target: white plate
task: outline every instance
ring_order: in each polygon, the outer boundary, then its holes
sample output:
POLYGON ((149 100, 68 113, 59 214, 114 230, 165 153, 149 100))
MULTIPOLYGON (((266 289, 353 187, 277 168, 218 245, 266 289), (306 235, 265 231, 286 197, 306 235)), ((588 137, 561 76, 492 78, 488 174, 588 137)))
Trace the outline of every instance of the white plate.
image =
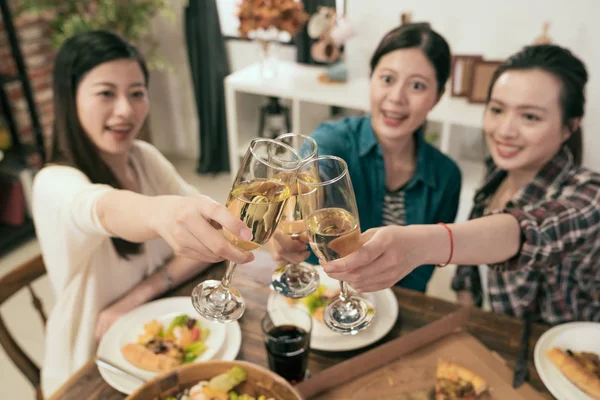
MULTIPOLYGON (((326 325, 313 319, 313 327, 311 337, 311 348, 316 350, 331 351, 346 351, 361 348, 369 345, 377 341, 386 335, 394 327, 398 314, 398 305, 396 297, 391 289, 370 293, 359 294, 372 303, 375 309, 375 316, 370 326, 366 329, 354 335, 345 335, 331 331, 326 325)), ((295 307, 287 303, 286 298, 273 292, 268 298, 267 309, 282 308, 288 308, 295 307)), ((339 282, 331 278, 324 273, 321 267, 317 266, 320 275, 321 283, 331 289, 339 288, 339 282)), ((296 306, 303 307, 299 302, 296 306)))
MULTIPOLYGON (((107 332, 102 338, 97 351, 97 356, 103 358, 112 363, 145 379, 152 379, 157 373, 146 371, 138 368, 126 361, 121 352, 121 347, 127 343, 135 342, 137 335, 143 332, 143 324, 155 319, 163 322, 169 322, 177 315, 186 314, 200 321, 201 325, 210 329, 210 333, 206 340, 207 350, 193 362, 202 362, 210 359, 235 360, 241 345, 241 330, 238 323, 221 324, 203 319, 195 311, 189 297, 173 297, 158 300, 142 305, 119 319, 107 332)), ((114 373, 99 367, 99 372, 105 381, 111 386, 122 393, 129 394, 135 391, 140 385, 139 381, 114 373)))
POLYGON ((201 327, 207 327, 211 330, 205 341, 207 350, 194 361, 198 362, 211 359, 219 350, 225 341, 225 325, 207 320, 199 316, 193 307, 189 297, 174 297, 157 300, 147 303, 131 311, 116 322, 103 337, 98 349, 98 355, 118 365, 127 366, 130 371, 143 378, 150 379, 157 375, 157 373, 144 370, 129 363, 123 356, 120 349, 128 343, 135 343, 138 336, 144 332, 143 325, 155 319, 167 327, 176 316, 185 314, 200 321, 201 327))
POLYGON ((554 347, 576 351, 585 351, 600 354, 600 323, 588 322, 572 322, 556 326, 545 332, 540 338, 536 344, 534 352, 534 360, 536 368, 543 382, 550 392, 559 400, 590 400, 591 398, 569 381, 550 361, 546 355, 546 351, 554 347))

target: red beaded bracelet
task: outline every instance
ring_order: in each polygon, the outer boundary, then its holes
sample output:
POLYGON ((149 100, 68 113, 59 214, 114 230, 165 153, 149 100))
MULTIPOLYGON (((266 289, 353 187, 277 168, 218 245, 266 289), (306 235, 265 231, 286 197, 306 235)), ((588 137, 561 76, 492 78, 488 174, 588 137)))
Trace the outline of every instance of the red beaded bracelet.
POLYGON ((442 265, 440 264, 436 265, 439 267, 444 267, 448 265, 452 260, 454 249, 454 242, 452 230, 445 223, 441 222, 437 224, 444 226, 443 227, 448 231, 449 235, 450 243, 450 252, 449 257, 446 263, 442 265))

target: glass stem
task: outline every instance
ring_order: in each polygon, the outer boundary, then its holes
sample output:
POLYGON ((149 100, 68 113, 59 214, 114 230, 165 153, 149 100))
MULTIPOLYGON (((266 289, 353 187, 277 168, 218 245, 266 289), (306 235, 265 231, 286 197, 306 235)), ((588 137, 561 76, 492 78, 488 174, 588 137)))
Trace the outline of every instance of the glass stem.
MULTIPOLYGON (((293 278, 297 278, 300 274, 300 269, 298 264, 288 264, 287 267, 287 272, 289 277, 293 278)), ((300 238, 300 233, 293 233, 289 235, 292 240, 299 240, 300 238)))
POLYGON ((300 269, 298 265, 299 264, 288 264, 288 276, 293 277, 298 277, 300 273, 300 269))
POLYGON ((344 281, 340 281, 340 290, 341 288, 340 294, 339 296, 342 301, 345 302, 347 301, 349 297, 348 290, 348 286, 346 282, 344 281))
POLYGON ((224 307, 231 299, 231 294, 229 289, 230 283, 232 279, 235 268, 237 264, 231 261, 230 260, 225 274, 221 281, 220 285, 214 288, 209 295, 209 301, 213 307, 218 308, 224 307))
POLYGON ((234 262, 229 260, 228 268, 227 266, 226 272, 221 282, 221 288, 228 290, 236 267, 238 265, 234 262))

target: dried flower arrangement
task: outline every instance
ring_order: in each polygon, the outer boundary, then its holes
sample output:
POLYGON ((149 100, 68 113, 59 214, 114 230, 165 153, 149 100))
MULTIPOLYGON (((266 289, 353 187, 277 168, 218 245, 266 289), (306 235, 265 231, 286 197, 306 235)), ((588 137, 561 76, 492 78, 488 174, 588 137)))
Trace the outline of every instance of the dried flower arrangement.
POLYGON ((238 10, 237 14, 240 22, 239 31, 241 37, 246 38, 258 31, 268 32, 275 30, 279 33, 286 32, 292 37, 296 35, 304 25, 308 19, 308 15, 304 10, 304 6, 301 1, 293 0, 242 0, 238 5, 238 10))

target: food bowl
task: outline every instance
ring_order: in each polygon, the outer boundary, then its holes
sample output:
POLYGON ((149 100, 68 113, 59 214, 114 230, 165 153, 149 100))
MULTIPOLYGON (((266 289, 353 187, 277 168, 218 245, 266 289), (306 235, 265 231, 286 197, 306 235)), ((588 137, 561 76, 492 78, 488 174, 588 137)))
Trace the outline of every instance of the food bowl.
POLYGON ((174 370, 160 375, 149 381, 128 397, 127 400, 165 400, 170 396, 174 397, 184 390, 190 388, 203 380, 207 381, 216 376, 226 372, 236 365, 247 371, 247 379, 233 389, 239 394, 245 393, 257 398, 261 395, 278 400, 303 400, 302 396, 283 378, 267 369, 251 363, 242 361, 230 361, 212 360, 208 361, 190 364, 180 367, 174 370))

